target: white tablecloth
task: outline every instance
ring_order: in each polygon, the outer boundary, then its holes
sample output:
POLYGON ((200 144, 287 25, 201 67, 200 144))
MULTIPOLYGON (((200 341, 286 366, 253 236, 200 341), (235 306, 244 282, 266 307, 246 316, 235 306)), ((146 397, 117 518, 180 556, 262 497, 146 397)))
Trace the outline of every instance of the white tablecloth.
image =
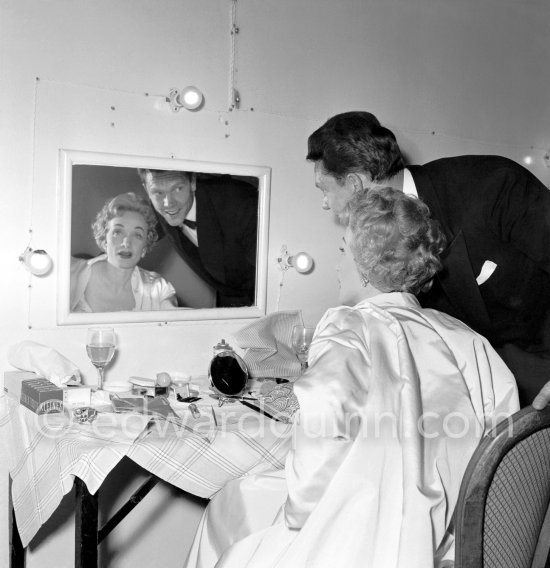
POLYGON ((12 481, 12 499, 22 544, 26 546, 72 488, 75 475, 83 480, 92 494, 97 491, 108 474, 125 455, 153 474, 175 486, 201 497, 210 497, 230 480, 251 472, 255 473, 275 468, 282 468, 290 443, 291 424, 269 419, 237 402, 217 406, 217 402, 204 391, 197 405, 202 415, 197 419, 193 419, 186 404, 169 400, 180 418, 173 423, 134 414, 99 413, 92 423, 78 424, 68 415, 37 415, 6 396, 0 398, 0 439, 4 442, 12 481), (216 415, 217 427, 212 416, 213 409, 216 415))

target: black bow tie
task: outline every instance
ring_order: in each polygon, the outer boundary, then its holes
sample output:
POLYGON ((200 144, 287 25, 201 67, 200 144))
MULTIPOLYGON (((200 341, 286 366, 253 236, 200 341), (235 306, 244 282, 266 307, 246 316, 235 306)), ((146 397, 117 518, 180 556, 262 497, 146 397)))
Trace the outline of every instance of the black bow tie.
POLYGON ((188 220, 189 219, 184 219, 183 223, 188 227, 193 230, 196 230, 197 226, 197 225, 196 221, 188 220))

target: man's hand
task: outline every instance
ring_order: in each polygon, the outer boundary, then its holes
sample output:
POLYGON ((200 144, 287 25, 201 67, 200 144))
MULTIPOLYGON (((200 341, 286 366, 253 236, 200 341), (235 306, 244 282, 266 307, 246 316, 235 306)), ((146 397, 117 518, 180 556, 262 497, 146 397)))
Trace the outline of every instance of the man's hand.
POLYGON ((537 410, 541 410, 545 408, 550 401, 550 380, 541 390, 534 400, 532 404, 533 408, 537 410))

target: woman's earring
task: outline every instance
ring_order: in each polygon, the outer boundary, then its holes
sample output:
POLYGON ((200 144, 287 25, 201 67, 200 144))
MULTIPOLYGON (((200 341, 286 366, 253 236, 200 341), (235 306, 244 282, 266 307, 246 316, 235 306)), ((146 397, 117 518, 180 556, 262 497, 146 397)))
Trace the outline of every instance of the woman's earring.
POLYGON ((362 287, 366 287, 369 283, 368 277, 367 279, 364 275, 361 275, 361 285, 362 287))

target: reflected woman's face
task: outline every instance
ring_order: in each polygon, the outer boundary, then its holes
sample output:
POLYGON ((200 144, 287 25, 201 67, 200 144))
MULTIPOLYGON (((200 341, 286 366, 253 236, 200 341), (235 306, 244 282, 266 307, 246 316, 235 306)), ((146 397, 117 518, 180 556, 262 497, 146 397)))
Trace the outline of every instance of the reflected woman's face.
POLYGON ((109 221, 106 236, 105 248, 108 262, 117 268, 128 269, 134 268, 144 255, 147 242, 147 234, 148 228, 146 220, 140 213, 127 211, 109 221))

